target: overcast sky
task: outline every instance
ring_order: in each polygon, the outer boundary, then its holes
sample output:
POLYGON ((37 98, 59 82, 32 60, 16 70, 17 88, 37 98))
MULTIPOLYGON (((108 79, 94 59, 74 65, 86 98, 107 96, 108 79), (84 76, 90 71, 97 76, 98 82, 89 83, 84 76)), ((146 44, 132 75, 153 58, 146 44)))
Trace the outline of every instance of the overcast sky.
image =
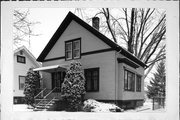
MULTIPOLYGON (((54 8, 31 8, 30 11, 29 20, 31 21, 38 22, 36 21, 40 22, 40 24, 36 24, 33 28, 33 32, 36 34, 40 34, 39 36, 31 37, 31 47, 30 49, 33 55, 37 58, 44 48, 49 41, 52 36, 55 32, 65 17, 68 13, 70 11, 74 12, 74 9, 70 9, 54 8)), ((25 46, 28 47, 28 45, 25 46)))
MULTIPOLYGON (((31 48, 28 48, 28 44, 24 43, 23 43, 32 53, 36 58, 38 57, 46 45, 57 29, 68 13, 70 11, 74 13, 75 12, 75 8, 30 8, 29 10, 30 14, 28 17, 29 20, 35 22, 40 22, 40 24, 36 24, 32 29, 35 34, 40 34, 39 36, 31 37, 31 48)), ((86 11, 90 17, 95 15, 97 11, 89 9, 86 11)), ((78 12, 76 9, 76 14, 78 14, 78 12)))

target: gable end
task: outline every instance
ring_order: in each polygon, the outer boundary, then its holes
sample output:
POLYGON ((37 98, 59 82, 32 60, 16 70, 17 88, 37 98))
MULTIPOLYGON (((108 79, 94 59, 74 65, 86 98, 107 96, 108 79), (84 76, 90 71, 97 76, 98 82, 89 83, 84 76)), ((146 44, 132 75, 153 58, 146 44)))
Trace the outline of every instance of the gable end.
POLYGON ((82 20, 73 14, 74 13, 69 12, 68 14, 59 27, 56 31, 55 33, 50 40, 40 55, 37 59, 37 61, 43 62, 45 58, 55 44, 65 30, 73 19, 75 21, 78 23, 86 29, 96 36, 101 40, 107 44, 109 46, 115 50, 118 48, 118 45, 112 41, 110 40, 98 31, 82 20))
MULTIPOLYGON (((129 52, 121 47, 117 44, 111 40, 94 28, 82 20, 71 12, 68 13, 68 14, 56 31, 55 33, 50 40, 40 55, 37 59, 37 61, 42 62, 46 61, 45 60, 45 58, 51 50, 58 40, 68 26, 72 20, 73 20, 82 26, 89 31, 94 35, 97 37, 109 46, 110 46, 112 50, 116 50, 118 52, 120 51, 122 55, 123 55, 130 59, 141 66, 145 68, 146 66, 147 68, 146 64, 145 64, 129 52)), ((64 58, 64 56, 63 56, 60 58, 64 58)))

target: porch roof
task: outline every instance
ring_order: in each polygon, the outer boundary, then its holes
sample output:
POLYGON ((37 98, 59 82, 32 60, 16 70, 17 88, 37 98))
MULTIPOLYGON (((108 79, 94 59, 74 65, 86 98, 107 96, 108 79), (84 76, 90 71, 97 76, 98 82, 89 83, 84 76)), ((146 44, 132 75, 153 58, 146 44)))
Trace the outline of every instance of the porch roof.
POLYGON ((49 66, 41 67, 33 69, 33 71, 39 71, 52 72, 62 71, 66 71, 67 67, 67 65, 51 65, 53 66, 49 66))

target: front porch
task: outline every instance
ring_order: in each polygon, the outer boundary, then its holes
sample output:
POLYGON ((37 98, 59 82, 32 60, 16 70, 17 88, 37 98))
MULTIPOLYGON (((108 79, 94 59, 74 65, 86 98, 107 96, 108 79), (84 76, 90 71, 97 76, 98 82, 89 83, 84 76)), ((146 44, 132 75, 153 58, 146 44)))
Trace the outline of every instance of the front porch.
POLYGON ((33 69, 33 71, 39 71, 41 74, 42 76, 42 73, 48 74, 49 77, 43 78, 44 76, 42 78, 40 82, 40 88, 37 88, 36 96, 34 97, 35 101, 35 109, 33 110, 49 110, 53 109, 54 104, 58 101, 62 100, 61 97, 61 87, 64 80, 65 74, 66 74, 66 70, 68 66, 66 65, 54 65, 52 66, 41 67, 39 68, 33 69))

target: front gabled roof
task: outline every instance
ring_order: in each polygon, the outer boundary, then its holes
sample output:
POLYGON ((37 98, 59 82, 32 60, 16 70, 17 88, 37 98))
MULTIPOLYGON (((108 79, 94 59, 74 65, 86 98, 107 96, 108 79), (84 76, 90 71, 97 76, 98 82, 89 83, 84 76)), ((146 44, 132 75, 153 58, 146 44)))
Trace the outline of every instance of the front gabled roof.
POLYGON ((14 55, 15 55, 22 50, 29 58, 37 67, 41 67, 41 63, 37 62, 35 57, 34 56, 25 46, 22 46, 14 50, 14 55))
POLYGON ((114 42, 101 33, 91 26, 75 15, 71 12, 69 12, 63 21, 54 34, 46 46, 37 59, 37 61, 43 62, 45 58, 50 51, 61 36, 62 34, 71 22, 73 20, 75 21, 89 31, 97 37, 108 45, 113 49, 117 51, 121 51, 121 54, 132 60, 137 63, 143 67, 146 67, 146 65, 141 61, 130 53, 114 42))

